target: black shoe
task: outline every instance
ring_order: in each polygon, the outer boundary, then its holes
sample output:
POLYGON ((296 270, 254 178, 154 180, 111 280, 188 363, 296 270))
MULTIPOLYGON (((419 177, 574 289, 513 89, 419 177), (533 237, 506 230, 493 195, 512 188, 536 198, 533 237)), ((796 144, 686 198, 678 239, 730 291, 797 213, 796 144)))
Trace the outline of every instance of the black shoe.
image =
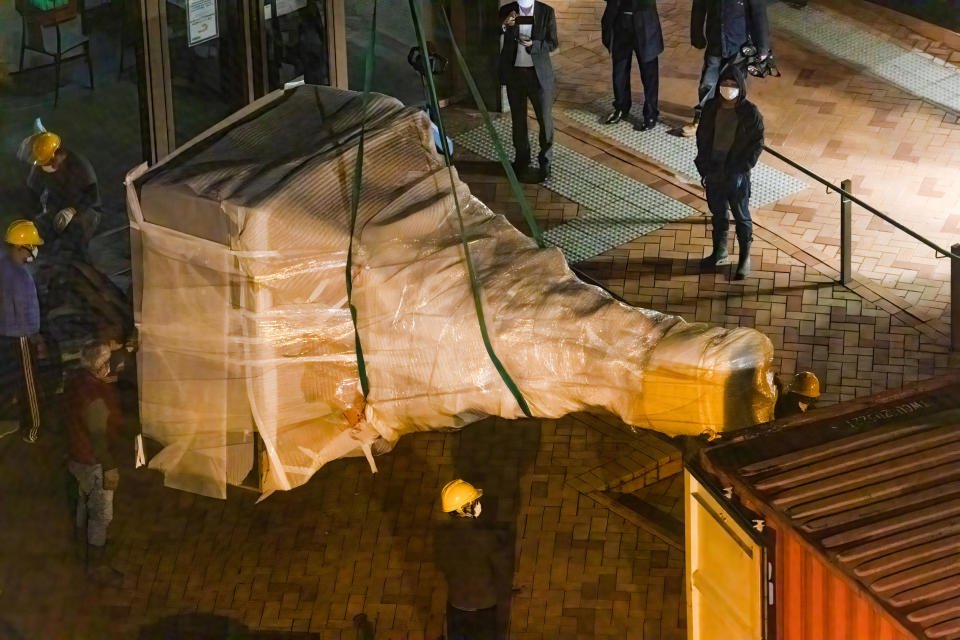
POLYGON ((551 177, 551 167, 549 163, 541 164, 538 177, 538 182, 544 182, 551 177))
POLYGON ((519 178, 529 172, 529 161, 522 162, 514 161, 511 165, 514 171, 515 175, 519 178))
POLYGON ((622 120, 625 115, 623 111, 619 109, 615 109, 603 122, 603 124, 613 124, 617 123, 622 120))
POLYGON ((639 131, 646 131, 654 129, 658 123, 658 119, 648 119, 643 122, 638 128, 639 131))

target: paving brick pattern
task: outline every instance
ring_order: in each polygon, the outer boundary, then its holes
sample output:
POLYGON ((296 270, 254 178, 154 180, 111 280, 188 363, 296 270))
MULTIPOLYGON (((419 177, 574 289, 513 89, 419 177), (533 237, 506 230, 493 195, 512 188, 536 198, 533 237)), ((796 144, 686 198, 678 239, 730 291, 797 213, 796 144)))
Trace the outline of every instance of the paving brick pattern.
MULTIPOLYGON (((774 33, 774 43, 783 78, 751 82, 750 95, 764 113, 768 144, 835 183, 850 177, 856 194, 944 247, 955 241, 960 217, 960 182, 954 178, 960 165, 960 129, 958 117, 824 54, 794 43, 781 34, 774 33)), ((948 260, 937 259, 931 250, 854 206, 854 265, 859 274, 900 293, 905 304, 941 321, 943 327, 949 316, 948 260)), ((589 23, 602 13, 603 3, 576 3, 576 10, 555 2, 561 13, 572 11, 563 21, 582 25, 568 40, 561 30, 562 49, 554 58, 560 87, 559 104, 583 109, 610 91, 609 57, 589 23)), ((813 187, 756 213, 757 219, 828 264, 839 266, 839 197, 813 187)), ((666 0, 658 3, 667 48, 661 58, 661 108, 665 117, 679 124, 690 115, 703 54, 689 46, 689 3, 666 0)), ((883 33, 909 50, 924 38, 888 22, 868 4, 859 0, 843 4, 852 10, 867 31, 883 33)), ((946 45, 930 43, 940 57, 946 45)))
POLYGON ((66 507, 59 437, 49 431, 35 448, 10 437, 0 441, 0 480, 5 488, 0 516, 0 621, 18 630, 26 638, 139 638, 142 627, 184 616, 220 615, 257 632, 299 632, 310 638, 353 638, 352 617, 363 611, 376 624, 377 638, 439 638, 446 590, 432 560, 432 527, 439 518, 438 491, 451 478, 462 475, 484 488, 484 519, 516 540, 515 590, 504 618, 512 638, 683 638, 682 554, 580 492, 569 480, 617 467, 623 477, 656 479, 677 470, 676 451, 654 434, 636 434, 615 420, 578 415, 555 421, 484 421, 456 433, 423 433, 403 438, 393 452, 378 458, 379 474, 372 475, 363 459, 338 461, 324 468, 308 485, 254 504, 256 495, 237 489, 224 502, 162 488, 157 473, 124 467, 110 534, 115 566, 126 574, 122 589, 102 588, 86 584, 70 546, 71 526, 66 507), (634 451, 634 460, 624 460, 624 450, 634 451))
MULTIPOLYGON (((220 615, 255 632, 251 637, 353 638, 352 616, 363 611, 375 622, 378 638, 438 638, 445 590, 432 560, 432 527, 438 517, 437 491, 448 479, 463 475, 485 488, 484 516, 515 540, 514 592, 504 596, 505 637, 682 639, 685 627, 681 552, 649 532, 610 495, 631 493, 673 516, 678 516, 677 452, 652 434, 638 437, 615 421, 579 415, 556 421, 485 421, 456 433, 424 433, 407 437, 379 461, 375 477, 362 459, 338 461, 321 470, 309 484, 254 505, 255 495, 233 489, 227 501, 216 501, 162 488, 155 473, 124 468, 111 535, 115 565, 126 573, 122 589, 87 585, 71 548, 60 439, 50 431, 32 448, 11 437, 0 444, 0 628, 8 624, 26 638, 146 638, 140 629, 184 616, 220 615)), ((855 220, 860 272, 901 293, 901 303, 893 302, 868 283, 836 286, 835 198, 813 188, 759 212, 751 278, 731 283, 728 269, 702 274, 698 264, 710 241, 703 216, 676 222, 578 265, 584 272, 630 302, 700 321, 759 328, 773 339, 781 372, 811 366, 824 380, 824 404, 860 396, 956 369, 941 330, 912 306, 943 317, 942 264, 860 215, 855 220)), ((770 141, 828 177, 853 177, 857 192, 893 211, 914 214, 910 224, 948 237, 959 229, 960 184, 955 182, 960 135, 950 115, 806 50, 777 41, 784 79, 755 84, 757 100, 767 115, 770 141)), ((608 61, 598 42, 599 0, 557 0, 563 48, 556 58, 563 102, 585 106, 607 91, 608 61)), ((699 71, 699 55, 686 44, 688 3, 662 0, 659 4, 668 44, 662 63, 664 112, 686 115, 699 71)), ((561 142, 703 212, 698 192, 571 129, 560 134, 561 142)), ((459 169, 477 196, 524 228, 504 180, 477 158, 462 154, 459 169)), ((524 187, 545 227, 555 226, 584 215, 579 206, 539 186, 524 187)))

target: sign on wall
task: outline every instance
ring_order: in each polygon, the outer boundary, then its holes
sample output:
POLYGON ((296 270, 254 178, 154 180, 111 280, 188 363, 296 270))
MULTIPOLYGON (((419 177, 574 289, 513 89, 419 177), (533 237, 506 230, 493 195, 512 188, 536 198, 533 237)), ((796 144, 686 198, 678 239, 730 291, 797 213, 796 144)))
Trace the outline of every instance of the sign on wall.
POLYGON ((186 0, 186 20, 188 28, 188 46, 193 46, 218 37, 218 29, 216 0, 186 0))

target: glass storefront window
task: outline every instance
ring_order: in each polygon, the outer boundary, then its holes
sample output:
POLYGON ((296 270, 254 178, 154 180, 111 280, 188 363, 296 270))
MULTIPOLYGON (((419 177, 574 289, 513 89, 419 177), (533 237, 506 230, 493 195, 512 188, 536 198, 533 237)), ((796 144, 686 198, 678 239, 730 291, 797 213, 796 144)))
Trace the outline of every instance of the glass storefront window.
POLYGON ((326 5, 325 0, 264 0, 264 10, 266 45, 268 84, 270 91, 280 88, 287 82, 302 77, 307 84, 330 85, 326 5))
MULTIPOLYGON (((423 105, 427 102, 419 75, 407 61, 409 50, 418 43, 407 0, 387 2, 381 0, 378 4, 378 37, 373 84, 375 91, 393 96, 410 105, 423 105)), ((346 3, 346 25, 349 86, 351 90, 363 90, 363 58, 369 41, 369 27, 373 6, 373 0, 352 0, 346 3)), ((426 39, 432 43, 436 51, 452 62, 453 58, 448 35, 441 16, 434 3, 427 0, 417 0, 426 39)), ((454 79, 453 65, 449 65, 444 73, 435 78, 440 100, 451 95, 454 79)), ((449 3, 445 3, 449 14, 449 3)))
POLYGON ((173 105, 176 145, 182 144, 248 103, 245 33, 240 4, 237 0, 166 0, 167 26, 173 97, 173 105))

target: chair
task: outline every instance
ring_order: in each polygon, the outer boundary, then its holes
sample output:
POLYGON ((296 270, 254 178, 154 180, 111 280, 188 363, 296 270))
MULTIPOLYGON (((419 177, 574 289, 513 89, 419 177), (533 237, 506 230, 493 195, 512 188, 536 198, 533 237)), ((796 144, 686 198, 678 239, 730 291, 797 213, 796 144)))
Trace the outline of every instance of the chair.
POLYGON ((136 3, 129 0, 110 0, 113 7, 120 26, 119 32, 120 50, 118 72, 118 80, 121 78, 125 69, 125 53, 127 48, 131 45, 136 45, 139 25, 139 15, 136 3))
POLYGON ((75 32, 61 33, 61 25, 75 19, 79 12, 78 0, 70 0, 63 6, 54 9, 44 10, 31 5, 28 0, 16 0, 15 7, 22 20, 22 35, 18 73, 23 71, 24 54, 28 50, 54 58, 53 63, 29 68, 37 69, 55 66, 55 93, 54 108, 58 105, 61 63, 84 57, 87 61, 91 90, 94 90, 94 78, 88 37, 75 32), (44 41, 44 29, 48 27, 53 27, 56 35, 56 50, 49 50, 44 41), (72 55, 66 55, 81 47, 83 52, 72 55))

